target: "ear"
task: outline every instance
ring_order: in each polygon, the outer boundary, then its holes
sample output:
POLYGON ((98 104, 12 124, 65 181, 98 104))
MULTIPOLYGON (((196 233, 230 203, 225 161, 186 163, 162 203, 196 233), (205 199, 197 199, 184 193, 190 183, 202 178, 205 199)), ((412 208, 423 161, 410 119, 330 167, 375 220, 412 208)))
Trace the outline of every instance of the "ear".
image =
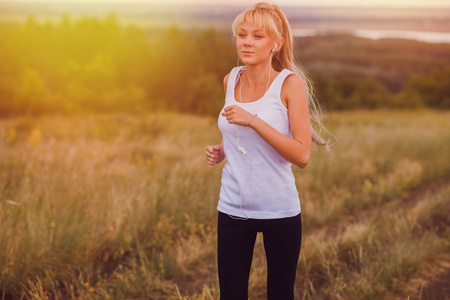
POLYGON ((282 38, 279 38, 276 42, 277 46, 278 47, 274 48, 274 53, 279 51, 283 46, 284 44, 284 40, 285 42, 284 38, 280 37, 282 38))

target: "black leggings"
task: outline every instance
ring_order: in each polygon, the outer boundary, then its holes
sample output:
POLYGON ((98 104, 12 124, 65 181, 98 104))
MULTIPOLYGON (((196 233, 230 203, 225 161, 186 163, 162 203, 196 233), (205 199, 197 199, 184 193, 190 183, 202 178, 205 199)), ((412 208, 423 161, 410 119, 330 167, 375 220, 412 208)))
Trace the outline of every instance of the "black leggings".
POLYGON ((219 212, 218 221, 218 269, 221 300, 248 300, 248 283, 255 241, 258 232, 262 232, 263 236, 268 268, 267 285, 267 299, 288 300, 294 299, 294 285, 302 238, 301 219, 300 214, 294 217, 267 220, 261 219, 235 220, 226 214, 219 212))

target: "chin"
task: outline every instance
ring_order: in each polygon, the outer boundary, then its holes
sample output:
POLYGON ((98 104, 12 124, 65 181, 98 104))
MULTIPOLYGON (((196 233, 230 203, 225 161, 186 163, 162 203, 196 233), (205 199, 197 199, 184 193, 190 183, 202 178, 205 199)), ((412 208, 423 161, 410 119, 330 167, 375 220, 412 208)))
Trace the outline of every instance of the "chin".
POLYGON ((242 62, 246 65, 251 66, 256 65, 259 63, 256 60, 252 59, 241 59, 242 62))

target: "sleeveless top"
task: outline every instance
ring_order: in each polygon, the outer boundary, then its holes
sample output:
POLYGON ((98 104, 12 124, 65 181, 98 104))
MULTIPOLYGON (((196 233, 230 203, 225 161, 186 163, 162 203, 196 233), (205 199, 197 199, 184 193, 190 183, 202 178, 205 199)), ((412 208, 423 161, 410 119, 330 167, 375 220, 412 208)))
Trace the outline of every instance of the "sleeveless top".
MULTIPOLYGON (((256 219, 273 219, 291 217, 299 214, 301 210, 299 197, 291 167, 291 163, 286 160, 250 127, 233 124, 229 124, 225 117, 219 114, 218 126, 222 134, 224 151, 227 161, 222 171, 221 185, 219 202, 217 207, 218 211, 237 217, 256 219), (238 146, 244 147, 247 154, 240 153, 238 146), (238 144, 238 126, 239 127, 239 146, 238 144)), ((236 101, 234 94, 236 85, 245 67, 235 67, 230 73, 227 88, 224 108, 233 105, 238 105, 252 114, 256 114, 260 118, 282 134, 292 137, 289 124, 288 111, 281 101, 280 96, 283 83, 286 77, 295 73, 286 69, 282 70, 274 80, 262 98, 253 102, 243 103, 236 101)))

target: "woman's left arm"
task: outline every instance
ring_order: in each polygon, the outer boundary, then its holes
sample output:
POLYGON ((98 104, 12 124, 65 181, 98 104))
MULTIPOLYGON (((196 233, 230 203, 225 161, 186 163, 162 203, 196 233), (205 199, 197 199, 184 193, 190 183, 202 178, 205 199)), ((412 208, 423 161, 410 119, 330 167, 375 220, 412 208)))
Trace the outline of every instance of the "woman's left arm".
POLYGON ((236 124, 244 126, 248 126, 252 128, 285 159, 303 169, 309 163, 311 148, 311 132, 309 112, 306 95, 303 83, 297 76, 288 76, 284 82, 281 93, 281 98, 287 107, 292 138, 284 135, 278 131, 261 119, 253 115, 236 105, 226 107, 223 114, 231 124, 236 124))

